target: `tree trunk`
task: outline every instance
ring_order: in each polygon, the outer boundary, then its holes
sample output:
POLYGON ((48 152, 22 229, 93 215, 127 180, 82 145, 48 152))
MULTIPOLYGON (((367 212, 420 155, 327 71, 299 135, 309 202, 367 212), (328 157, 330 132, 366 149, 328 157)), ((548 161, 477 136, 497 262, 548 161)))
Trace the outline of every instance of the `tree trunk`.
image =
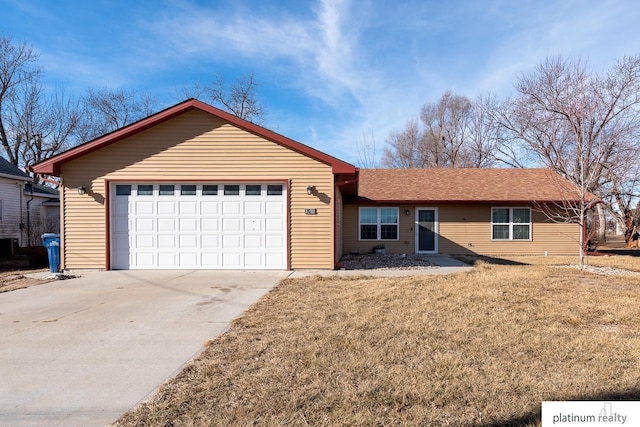
POLYGON ((597 232, 596 238, 599 245, 606 242, 606 220, 605 211, 604 207, 602 203, 598 203, 596 206, 598 219, 597 232))
POLYGON ((627 210, 624 214, 624 230, 625 244, 625 248, 629 248, 637 246, 638 235, 637 230, 635 223, 635 219, 631 210, 627 210))

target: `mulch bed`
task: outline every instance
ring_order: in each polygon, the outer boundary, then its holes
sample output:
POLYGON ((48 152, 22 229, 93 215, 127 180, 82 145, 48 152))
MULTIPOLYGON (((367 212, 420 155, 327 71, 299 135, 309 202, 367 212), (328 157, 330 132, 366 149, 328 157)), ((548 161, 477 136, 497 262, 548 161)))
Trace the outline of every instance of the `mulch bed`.
POLYGON ((370 254, 362 255, 344 255, 340 261, 345 270, 387 270, 391 269, 412 270, 432 268, 436 268, 438 266, 430 262, 427 256, 415 254, 390 254, 386 255, 370 254))

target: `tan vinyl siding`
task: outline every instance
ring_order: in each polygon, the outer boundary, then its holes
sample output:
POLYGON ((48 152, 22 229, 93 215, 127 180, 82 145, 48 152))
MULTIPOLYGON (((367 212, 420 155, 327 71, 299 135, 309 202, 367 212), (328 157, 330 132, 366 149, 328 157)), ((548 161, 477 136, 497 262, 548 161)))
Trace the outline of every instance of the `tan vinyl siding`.
POLYGON ((64 268, 104 268, 106 259, 105 182, 115 180, 142 182, 148 181, 233 182, 279 181, 287 185, 290 202, 289 220, 290 226, 290 239, 289 248, 291 268, 333 268, 333 213, 331 199, 333 195, 333 174, 330 166, 231 125, 207 113, 196 110, 184 114, 131 137, 64 164, 62 168, 64 208, 64 268), (306 185, 315 185, 318 193, 307 196, 306 185), (75 189, 81 185, 87 185, 87 194, 80 196, 75 189), (305 215, 304 208, 316 208, 318 215, 305 215))
MULTIPOLYGON (((547 219, 543 213, 532 210, 532 223, 531 240, 515 241, 491 241, 491 207, 508 207, 509 205, 499 204, 468 207, 463 205, 442 206, 439 211, 440 229, 439 249, 441 253, 457 254, 470 252, 487 255, 544 255, 546 251, 549 255, 574 254, 579 252, 579 237, 580 227, 575 224, 568 224, 554 223, 547 219)), ((519 207, 523 205, 513 205, 510 207, 519 207)))
MULTIPOLYGON (((437 208, 438 214, 438 252, 446 254, 458 254, 473 253, 487 255, 505 255, 512 254, 543 255, 574 254, 578 252, 580 227, 575 224, 552 223, 542 213, 532 210, 532 239, 525 241, 491 241, 491 207, 509 207, 505 204, 495 205, 435 205, 421 204, 416 207, 437 208)), ((346 205, 344 211, 344 253, 355 251, 362 253, 370 253, 375 245, 383 243, 388 253, 415 253, 415 213, 416 205, 399 205, 399 241, 358 241, 358 205, 346 205), (411 212, 405 215, 407 209, 411 212)), ((518 207, 523 205, 513 205, 518 207)))

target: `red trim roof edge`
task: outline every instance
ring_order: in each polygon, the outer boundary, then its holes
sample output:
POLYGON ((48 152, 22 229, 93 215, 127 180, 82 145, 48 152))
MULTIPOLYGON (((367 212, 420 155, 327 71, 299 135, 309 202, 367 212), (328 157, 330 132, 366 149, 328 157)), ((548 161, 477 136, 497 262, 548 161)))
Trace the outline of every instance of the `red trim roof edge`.
MULTIPOLYGON (((532 204, 544 204, 565 203, 573 201, 571 200, 489 200, 405 200, 379 200, 352 198, 345 198, 344 203, 347 204, 383 204, 387 205, 391 204, 396 205, 416 205, 421 204, 426 205, 430 204, 435 205, 443 204, 441 205, 461 204, 465 205, 472 204, 499 204, 501 203, 531 205, 532 204)), ((576 199, 575 202, 580 201, 576 199)))

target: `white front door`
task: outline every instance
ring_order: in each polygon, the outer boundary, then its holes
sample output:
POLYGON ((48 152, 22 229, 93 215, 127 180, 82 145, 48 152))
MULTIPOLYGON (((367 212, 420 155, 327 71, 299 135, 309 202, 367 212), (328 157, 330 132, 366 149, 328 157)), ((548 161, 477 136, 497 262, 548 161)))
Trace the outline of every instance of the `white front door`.
POLYGON ((416 214, 415 229, 416 253, 438 253, 438 213, 437 208, 416 208, 416 214))
POLYGON ((118 183, 111 186, 111 268, 119 269, 285 269, 287 260, 286 197, 286 189, 283 184, 273 183, 238 184, 220 183, 118 183))

